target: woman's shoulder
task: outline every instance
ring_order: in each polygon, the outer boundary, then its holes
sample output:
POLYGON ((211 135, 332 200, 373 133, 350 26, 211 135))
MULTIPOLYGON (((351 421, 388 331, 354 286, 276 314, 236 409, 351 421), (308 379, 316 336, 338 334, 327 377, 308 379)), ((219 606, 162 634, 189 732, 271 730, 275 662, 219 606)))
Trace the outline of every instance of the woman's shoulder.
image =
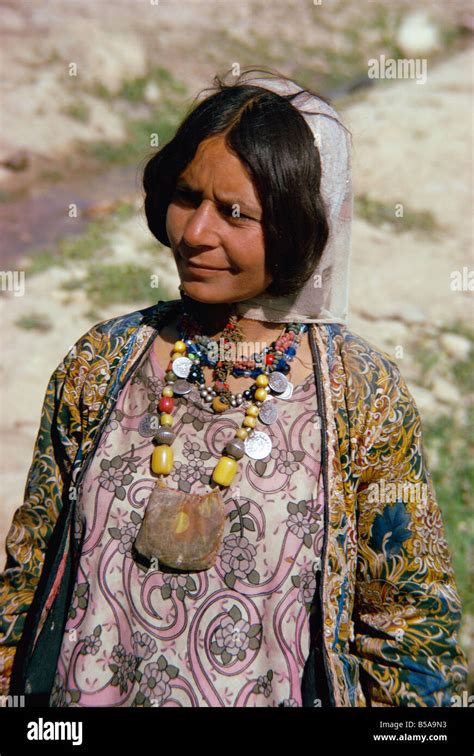
POLYGON ((127 334, 132 332, 143 326, 153 326, 158 324, 161 318, 165 317, 168 312, 172 311, 180 300, 175 299, 173 300, 161 300, 155 304, 146 308, 140 309, 102 321, 94 325, 90 330, 101 334, 106 337, 118 336, 127 334))
POLYGON ((394 357, 361 335, 351 330, 348 326, 339 324, 335 325, 331 324, 328 328, 331 337, 329 349, 330 357, 338 356, 348 371, 367 372, 374 371, 378 373, 383 372, 389 374, 396 375, 400 373, 399 367, 394 357))
POLYGON ((122 355, 126 354, 129 343, 141 330, 147 327, 157 326, 177 304, 181 300, 161 300, 154 305, 141 309, 136 310, 98 322, 81 335, 69 349, 52 375, 56 378, 61 378, 68 374, 81 374, 93 372, 94 368, 105 359, 108 363, 112 355, 120 359, 122 355))
MULTIPOLYGON (((363 447, 371 447, 374 454, 383 453, 390 447, 401 447, 402 439, 415 445, 420 433, 420 416, 416 402, 399 367, 391 355, 374 345, 369 340, 355 333, 345 326, 329 329, 333 337, 328 339, 328 353, 332 351, 332 356, 328 356, 334 400, 338 412, 343 419, 350 415, 350 425, 355 438, 364 438, 363 447)), ((421 452, 417 448, 414 457, 418 458, 421 452)), ((361 462, 362 466, 368 462, 365 458, 361 462)))
POLYGON ((336 324, 328 326, 328 359, 331 373, 335 382, 346 386, 347 391, 352 397, 355 403, 360 403, 365 396, 365 401, 379 401, 380 396, 384 395, 393 403, 403 403, 408 408, 413 408, 414 400, 399 366, 393 356, 344 325, 336 324))
POLYGON ((158 325, 161 319, 166 317, 167 313, 173 310, 179 300, 174 300, 162 300, 151 306, 133 311, 98 322, 86 331, 77 341, 72 348, 73 353, 77 353, 85 349, 89 351, 99 351, 103 348, 109 350, 111 342, 118 341, 124 344, 142 327, 158 325))

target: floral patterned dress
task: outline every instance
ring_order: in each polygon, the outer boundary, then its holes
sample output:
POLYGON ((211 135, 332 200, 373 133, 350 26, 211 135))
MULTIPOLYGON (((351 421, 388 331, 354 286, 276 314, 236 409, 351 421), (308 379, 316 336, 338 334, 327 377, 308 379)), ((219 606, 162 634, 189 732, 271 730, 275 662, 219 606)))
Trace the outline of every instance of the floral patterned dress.
MULTIPOLYGON (((132 549, 156 477, 149 468, 154 443, 148 428, 164 384, 164 373, 152 348, 144 361, 122 391, 80 487, 77 505, 78 527, 83 531, 83 543, 74 593, 63 637, 50 706, 227 706, 302 706, 301 679, 310 648, 310 622, 323 538, 323 491, 320 461, 320 424, 313 373, 295 389, 290 400, 277 399, 279 418, 270 426, 257 425, 272 437, 272 450, 262 461, 243 457, 232 485, 222 491, 226 515, 223 543, 215 565, 207 571, 181 573, 151 568, 146 571, 133 560, 132 549)), ((176 433, 173 472, 165 479, 168 486, 188 492, 207 492, 211 476, 224 447, 241 423, 245 404, 216 416, 194 388, 186 397, 175 397, 173 429, 176 433)))

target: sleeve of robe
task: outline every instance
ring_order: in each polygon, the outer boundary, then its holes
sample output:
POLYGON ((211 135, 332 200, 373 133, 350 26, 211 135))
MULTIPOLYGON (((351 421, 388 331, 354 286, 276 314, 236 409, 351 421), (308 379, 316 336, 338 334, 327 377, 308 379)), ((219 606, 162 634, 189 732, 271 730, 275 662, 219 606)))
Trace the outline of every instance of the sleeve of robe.
POLYGON ((39 428, 26 484, 23 503, 15 512, 6 540, 6 562, 0 577, 0 695, 7 695, 16 648, 41 575, 46 549, 63 504, 63 494, 69 482, 72 466, 81 438, 80 392, 88 367, 91 354, 90 345, 93 340, 86 335, 76 343, 53 373, 48 383, 43 404, 39 428))
POLYGON ((360 676, 368 706, 453 706, 466 688, 467 662, 458 638, 462 614, 462 605, 455 579, 450 550, 446 541, 443 520, 426 462, 419 411, 396 364, 384 353, 368 350, 359 363, 364 374, 360 384, 351 388, 358 394, 360 423, 356 449, 357 463, 360 474, 357 489, 357 569, 354 614, 354 643, 360 666, 360 676))

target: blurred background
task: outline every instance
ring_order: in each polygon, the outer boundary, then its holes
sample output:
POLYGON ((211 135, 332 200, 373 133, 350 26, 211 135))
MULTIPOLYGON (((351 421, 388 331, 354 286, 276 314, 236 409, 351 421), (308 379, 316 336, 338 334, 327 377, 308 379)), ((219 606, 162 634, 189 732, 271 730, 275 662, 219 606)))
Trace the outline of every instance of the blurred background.
POLYGON ((461 641, 472 658, 474 617, 472 553, 473 403, 474 351, 472 185, 472 89, 474 12, 468 0, 413 1, 269 0, 81 0, 81 4, 59 0, 0 1, 1 54, 0 219, 2 226, 0 251, 1 375, 0 422, 0 556, 14 511, 21 503, 47 380, 70 346, 94 323, 177 295, 178 280, 170 250, 161 247, 146 228, 140 172, 157 145, 168 141, 199 90, 211 85, 214 74, 247 67, 271 66, 330 99, 353 134, 353 176, 355 195, 349 327, 396 360, 418 405, 422 419, 428 464, 433 476, 464 606, 461 641), (406 76, 370 78, 370 59, 417 60, 427 80, 406 76), (151 275, 158 275, 158 289, 150 285, 151 275))

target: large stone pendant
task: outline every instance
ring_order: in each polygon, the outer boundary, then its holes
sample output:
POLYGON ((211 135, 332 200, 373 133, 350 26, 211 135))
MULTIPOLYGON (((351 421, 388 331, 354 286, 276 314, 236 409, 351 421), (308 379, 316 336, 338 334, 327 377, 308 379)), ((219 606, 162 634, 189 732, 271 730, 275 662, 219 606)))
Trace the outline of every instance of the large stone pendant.
POLYGON ((208 569, 214 565, 222 544, 225 519, 225 506, 220 489, 204 494, 191 494, 171 489, 159 478, 153 489, 134 545, 137 552, 150 560, 156 558, 161 566, 187 571, 198 571, 208 569))

